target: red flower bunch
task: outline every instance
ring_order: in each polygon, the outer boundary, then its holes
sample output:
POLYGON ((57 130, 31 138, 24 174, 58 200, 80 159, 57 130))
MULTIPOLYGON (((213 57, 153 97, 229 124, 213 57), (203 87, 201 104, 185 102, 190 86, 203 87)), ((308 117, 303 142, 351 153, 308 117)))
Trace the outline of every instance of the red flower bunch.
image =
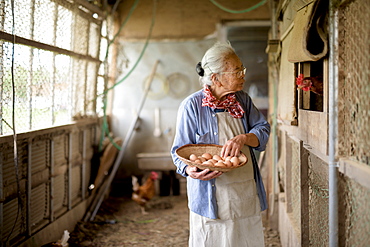
POLYGON ((305 81, 304 76, 305 75, 301 74, 296 78, 296 85, 297 85, 299 89, 301 89, 305 91, 310 91, 311 87, 312 87, 312 83, 311 80, 306 80, 305 81))

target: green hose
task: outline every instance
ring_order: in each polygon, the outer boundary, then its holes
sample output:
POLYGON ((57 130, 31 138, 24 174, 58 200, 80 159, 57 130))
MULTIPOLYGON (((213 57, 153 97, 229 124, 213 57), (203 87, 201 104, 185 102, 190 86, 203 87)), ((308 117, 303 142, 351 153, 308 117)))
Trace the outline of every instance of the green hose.
POLYGON ((221 9, 227 12, 235 14, 244 13, 249 12, 260 7, 266 3, 267 1, 268 0, 263 0, 260 2, 249 8, 242 10, 232 10, 225 7, 218 3, 214 0, 210 0, 212 3, 221 9))
MULTIPOLYGON (((103 121, 102 128, 101 137, 99 145, 99 151, 103 150, 102 149, 102 145, 105 135, 106 134, 110 140, 113 145, 119 150, 122 148, 114 142, 112 137, 110 136, 108 123, 107 120, 106 110, 107 106, 107 93, 125 80, 126 80, 135 69, 142 58, 148 45, 151 36, 155 21, 156 4, 155 3, 156 0, 154 0, 153 12, 151 25, 149 31, 149 33, 144 46, 137 60, 134 65, 131 69, 122 79, 117 82, 111 87, 105 90, 102 94, 97 96, 98 97, 102 95, 103 95, 103 121)), ((118 35, 136 7, 139 1, 140 0, 136 0, 131 8, 130 12, 126 19, 122 24, 119 30, 112 40, 108 45, 105 60, 104 62, 106 62, 108 55, 109 47, 112 43, 113 45, 114 40, 118 35)))

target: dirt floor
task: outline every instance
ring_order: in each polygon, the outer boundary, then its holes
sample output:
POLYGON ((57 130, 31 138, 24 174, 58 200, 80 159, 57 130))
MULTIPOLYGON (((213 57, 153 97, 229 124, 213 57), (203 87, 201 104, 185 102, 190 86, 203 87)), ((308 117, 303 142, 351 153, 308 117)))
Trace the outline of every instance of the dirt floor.
MULTIPOLYGON (((107 247, 136 246, 167 246, 186 247, 189 235, 187 199, 184 194, 179 196, 157 196, 150 201, 147 211, 148 215, 142 215, 139 206, 129 198, 121 197, 110 197, 103 202, 93 222, 80 222, 75 229, 70 235, 69 243, 69 247, 80 246, 107 247)), ((280 240, 277 232, 265 227, 265 246, 274 247, 280 247, 280 240)))

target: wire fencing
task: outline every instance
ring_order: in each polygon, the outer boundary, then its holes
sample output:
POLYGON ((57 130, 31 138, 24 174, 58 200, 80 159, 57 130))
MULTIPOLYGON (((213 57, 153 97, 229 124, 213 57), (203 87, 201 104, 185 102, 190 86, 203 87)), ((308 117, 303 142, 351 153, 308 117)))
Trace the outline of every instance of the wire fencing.
MULTIPOLYGON (((368 181, 370 161, 370 108, 369 104, 370 90, 370 1, 366 0, 348 1, 338 8, 339 20, 338 51, 339 57, 338 66, 339 70, 338 95, 338 157, 340 166, 338 181, 338 228, 339 246, 357 247, 368 246, 370 242, 370 185, 368 181)), ((287 211, 296 228, 296 233, 303 246, 329 246, 329 181, 327 160, 320 157, 307 146, 300 142, 292 139, 287 136, 286 141, 287 158, 285 180, 285 188, 287 211)))
POLYGON ((0 96, 1 100, 0 107, 1 114, 0 135, 11 134, 14 128, 17 132, 21 132, 70 123, 74 117, 95 116, 99 111, 96 96, 103 92, 104 87, 98 84, 104 84, 104 80, 98 81, 100 68, 107 48, 106 42, 101 44, 101 31, 103 23, 103 13, 97 8, 88 9, 89 5, 82 5, 80 1, 42 0, 7 1, 1 0, 0 5, 0 25, 1 29, 0 36, 0 96))

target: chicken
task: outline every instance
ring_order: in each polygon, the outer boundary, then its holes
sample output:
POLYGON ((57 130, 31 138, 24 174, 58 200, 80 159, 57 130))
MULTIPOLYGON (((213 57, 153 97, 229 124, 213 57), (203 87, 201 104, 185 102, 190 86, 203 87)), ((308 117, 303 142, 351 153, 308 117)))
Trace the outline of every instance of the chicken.
POLYGON ((300 74, 296 79, 296 83, 298 87, 298 89, 301 89, 305 91, 311 91, 316 94, 321 95, 323 95, 323 79, 321 76, 311 77, 304 77, 303 74, 300 74))
POLYGON ((133 191, 132 196, 132 200, 133 200, 140 206, 142 214, 147 214, 146 209, 146 205, 149 200, 155 195, 155 186, 154 181, 158 178, 158 174, 156 172, 152 171, 150 175, 146 180, 146 181, 141 187, 138 181, 138 177, 132 176, 132 186, 133 191))

